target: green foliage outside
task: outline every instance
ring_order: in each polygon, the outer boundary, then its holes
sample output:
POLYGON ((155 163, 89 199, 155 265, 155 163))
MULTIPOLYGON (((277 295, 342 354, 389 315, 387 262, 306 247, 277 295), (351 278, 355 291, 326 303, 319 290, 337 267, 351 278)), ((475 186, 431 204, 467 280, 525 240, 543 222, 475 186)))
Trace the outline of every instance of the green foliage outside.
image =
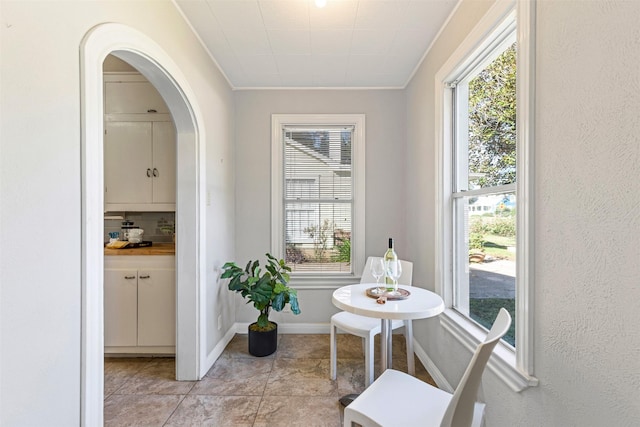
POLYGON ((487 234, 493 234, 505 237, 515 237, 516 233, 516 219, 514 216, 508 217, 481 217, 477 216, 470 219, 470 233, 487 234))
POLYGON ((487 254, 499 259, 515 259, 515 253, 508 249, 516 246, 516 229, 515 216, 497 217, 476 216, 471 218, 470 227, 470 234, 469 249, 474 251, 481 250, 487 254))
POLYGON ((477 183, 482 187, 501 185, 515 182, 516 178, 516 44, 514 43, 473 79, 469 83, 469 172, 482 174, 477 183))
POLYGON ((504 337, 504 340, 515 347, 515 324, 516 320, 515 313, 515 299, 488 298, 484 298, 482 299, 470 299, 469 303, 470 317, 484 327, 490 329, 501 307, 504 307, 511 315, 512 319, 512 323, 507 333, 504 337))
POLYGON ((509 218, 496 218, 493 220, 489 230, 491 234, 506 237, 515 237, 516 231, 515 217, 511 217, 509 218))
POLYGON ((470 236, 469 245, 469 249, 472 250, 482 250, 484 246, 485 241, 482 233, 471 233, 470 236))
POLYGON ((350 263, 351 259, 351 250, 350 239, 346 239, 336 243, 335 247, 336 251, 336 254, 333 259, 334 262, 341 262, 350 263))

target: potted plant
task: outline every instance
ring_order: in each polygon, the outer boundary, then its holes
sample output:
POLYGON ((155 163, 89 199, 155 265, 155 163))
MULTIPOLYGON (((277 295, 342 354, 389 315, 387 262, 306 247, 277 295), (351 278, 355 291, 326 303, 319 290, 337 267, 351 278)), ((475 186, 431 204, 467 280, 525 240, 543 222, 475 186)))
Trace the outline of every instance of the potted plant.
POLYGON ((228 285, 229 290, 239 293, 248 300, 247 303, 252 302, 254 306, 260 313, 256 322, 250 324, 248 328, 249 338, 249 353, 256 356, 268 356, 277 350, 277 323, 270 321, 269 316, 271 308, 277 311, 282 311, 286 304, 290 305, 292 312, 296 315, 300 313, 296 290, 287 286, 290 279, 289 273, 291 270, 282 259, 278 259, 267 252, 266 271, 262 272, 259 265, 259 261, 249 261, 245 269, 240 268, 233 262, 224 263, 221 279, 230 279, 228 285))

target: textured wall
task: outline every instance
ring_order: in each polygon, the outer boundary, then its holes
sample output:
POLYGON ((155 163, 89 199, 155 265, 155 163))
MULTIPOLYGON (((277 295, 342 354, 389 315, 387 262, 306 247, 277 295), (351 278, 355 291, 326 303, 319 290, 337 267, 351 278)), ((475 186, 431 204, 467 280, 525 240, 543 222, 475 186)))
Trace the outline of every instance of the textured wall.
MULTIPOLYGON (((640 83, 640 1, 571 1, 543 0, 538 3, 535 165, 536 184, 535 353, 535 374, 540 381, 540 386, 515 394, 489 371, 484 378, 484 394, 488 403, 486 426, 627 426, 640 424, 640 334, 637 329, 640 319, 640 269, 637 264, 640 254, 640 83)), ((443 37, 438 42, 408 89, 408 117, 409 153, 432 153, 433 119, 420 122, 415 110, 431 114, 434 105, 424 90, 432 90, 434 74, 446 59, 440 52, 455 48, 455 39, 443 37)), ((456 384, 470 355, 435 322, 424 322, 415 327, 419 341, 452 384, 456 384)), ((464 1, 449 26, 464 31, 469 18, 475 19, 480 3, 464 1)), ((408 173, 424 183, 428 198, 434 194, 428 186, 433 174, 422 172, 415 161, 409 164, 408 173)), ((421 230, 430 247, 434 239, 428 230, 421 230)), ((409 222, 409 227, 421 227, 417 218, 409 222)), ((430 270, 417 273, 431 275, 430 270)))
POLYGON ((545 2, 538 6, 538 112, 536 145, 537 203, 536 334, 538 375, 543 383, 541 397, 555 401, 555 419, 568 425, 578 420, 594 425, 622 425, 640 422, 640 334, 636 326, 640 323, 640 270, 638 262, 640 254, 640 90, 640 1, 545 2))

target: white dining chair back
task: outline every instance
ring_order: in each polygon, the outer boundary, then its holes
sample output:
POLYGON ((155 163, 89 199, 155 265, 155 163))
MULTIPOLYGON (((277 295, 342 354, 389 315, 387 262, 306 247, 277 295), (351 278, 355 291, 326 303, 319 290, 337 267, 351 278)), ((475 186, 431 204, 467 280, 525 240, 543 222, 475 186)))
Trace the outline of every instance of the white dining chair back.
POLYGON ((483 342, 478 345, 460 382, 453 394, 432 386, 414 377, 389 368, 368 388, 353 401, 344 411, 344 427, 350 427, 355 423, 363 426, 392 427, 420 426, 425 427, 480 427, 483 423, 485 404, 476 401, 483 372, 496 345, 509 329, 512 319, 507 310, 501 308, 491 329, 483 342), (393 412, 388 409, 389 402, 393 402, 393 412))
MULTIPOLYGON (((342 311, 331 316, 330 353, 330 377, 335 380, 337 376, 337 331, 340 330, 362 338, 365 357, 365 387, 369 386, 373 382, 374 376, 374 336, 381 333, 381 320, 376 318, 368 317, 342 311)), ((412 320, 393 320, 390 328, 395 329, 405 326, 404 332, 406 344, 408 371, 411 375, 415 375, 415 359, 413 345, 412 320)), ((411 261, 400 260, 402 267, 402 274, 398 280, 398 284, 411 285, 413 265, 411 261)), ((377 283, 371 272, 369 267, 372 259, 381 259, 381 257, 369 257, 361 276, 361 283, 377 283)))
POLYGON ((512 321, 510 314, 506 309, 501 308, 494 322, 492 327, 484 341, 479 344, 461 380, 456 389, 448 406, 440 427, 467 426, 471 426, 474 416, 474 407, 483 372, 494 349, 501 338, 507 333, 512 321))

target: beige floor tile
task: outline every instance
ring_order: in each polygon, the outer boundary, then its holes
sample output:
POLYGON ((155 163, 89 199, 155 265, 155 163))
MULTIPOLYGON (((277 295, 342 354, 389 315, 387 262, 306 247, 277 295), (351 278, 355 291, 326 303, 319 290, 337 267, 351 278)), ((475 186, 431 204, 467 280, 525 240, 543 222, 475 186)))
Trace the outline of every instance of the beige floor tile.
POLYGON ((179 381, 175 380, 175 360, 172 358, 158 358, 145 365, 141 370, 134 375, 121 387, 113 394, 188 394, 195 382, 191 381, 179 381))
POLYGON ((125 358, 107 357, 104 362, 104 390, 105 398, 107 397, 117 390, 148 363, 153 359, 149 358, 125 358))
POLYGON ((269 372, 261 374, 257 374, 249 378, 216 378, 206 377, 196 383, 189 394, 192 395, 206 395, 229 396, 262 396, 264 392, 269 376, 269 372))
POLYGON ((235 396, 230 397, 216 396, 186 396, 179 406, 165 425, 166 426, 184 427, 189 426, 242 427, 251 427, 256 417, 261 398, 259 397, 235 396))
POLYGON ((174 411, 184 396, 178 395, 138 395, 134 396, 126 395, 116 395, 114 394, 105 400, 104 411, 104 423, 105 427, 145 426, 163 426, 166 421, 174 411))
POLYGON ((338 359, 360 359, 364 360, 363 338, 354 335, 343 333, 339 333, 336 340, 337 342, 337 355, 338 359))
POLYGON ((337 374, 336 378, 338 395, 342 396, 346 394, 359 393, 365 389, 364 385, 365 381, 364 368, 364 360, 348 359, 338 359, 337 364, 337 374))
POLYGON ((292 397, 284 399, 277 396, 265 396, 262 401, 253 427, 337 427, 341 426, 341 411, 339 403, 335 397, 319 397, 315 396, 307 397, 292 397))
MULTIPOLYGON (((203 380, 196 382, 175 381, 175 360, 171 358, 105 358, 105 390, 114 393, 105 398, 105 426, 162 426, 169 419, 168 425, 175 426, 308 426, 339 426, 344 412, 338 400, 341 396, 364 391, 364 358, 361 339, 349 334, 338 334, 338 373, 336 382, 329 379, 329 335, 280 335, 278 351, 274 355, 260 358, 248 354, 247 335, 235 336, 203 380)), ((393 368, 406 372, 407 368, 405 344, 403 335, 393 335, 393 368)), ((416 358, 416 377, 433 384, 433 380, 416 358)), ((376 375, 379 375, 379 340, 376 339, 375 365, 376 375)))
POLYGON ((205 376, 215 378, 234 378, 241 379, 250 378, 257 375, 271 372, 274 360, 273 358, 238 358, 220 357, 205 376))
POLYGON ((280 336, 276 358, 329 358, 330 354, 330 341, 328 335, 308 334, 288 334, 280 336))
POLYGON ((426 369, 419 360, 416 359, 416 374, 415 376, 425 382, 432 385, 432 386, 437 387, 437 385, 434 380, 426 369))
POLYGON ((326 396, 335 395, 337 388, 335 381, 330 380, 329 375, 329 359, 276 359, 265 390, 265 395, 284 396, 326 396))

